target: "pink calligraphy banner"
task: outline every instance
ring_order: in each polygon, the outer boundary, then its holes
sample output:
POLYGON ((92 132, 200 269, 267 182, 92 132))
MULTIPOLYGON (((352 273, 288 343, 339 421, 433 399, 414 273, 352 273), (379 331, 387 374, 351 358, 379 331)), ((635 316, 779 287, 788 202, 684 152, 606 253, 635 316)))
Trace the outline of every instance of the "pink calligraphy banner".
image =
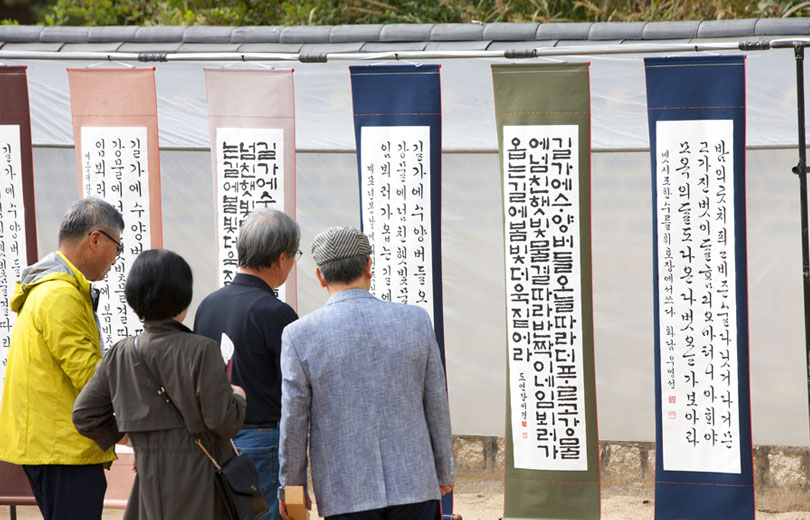
MULTIPOLYGON (((283 211, 295 219, 295 122, 293 80, 293 69, 223 69, 205 68, 214 188, 219 286, 229 284, 238 269, 236 246, 239 226, 248 214, 260 208, 268 208, 283 211)), ((279 298, 297 309, 297 270, 293 269, 285 284, 277 289, 279 298)))
POLYGON ((129 267, 141 251, 162 247, 162 216, 156 92, 154 68, 72 69, 68 72, 80 195, 97 197, 108 201, 121 211, 126 226, 120 238, 124 250, 104 281, 95 284, 101 292, 98 311, 104 348, 121 339, 141 332, 141 322, 126 303, 123 290, 129 267))
MULTIPOLYGON (((121 210, 126 225, 120 237, 124 250, 105 279, 93 285, 100 290, 98 312, 103 348, 108 348, 120 339, 142 332, 141 322, 125 302, 124 287, 129 268, 139 252, 163 246, 159 145, 154 68, 68 68, 68 74, 80 197, 94 196, 105 200, 121 210)), ((134 477, 131 469, 135 457, 131 452, 119 446, 119 460, 115 462, 109 475, 105 507, 124 508, 134 477)))
POLYGON ((89 193, 85 184, 86 162, 82 156, 79 142, 82 127, 146 128, 146 142, 136 144, 147 151, 147 160, 138 165, 145 170, 148 178, 151 233, 151 248, 162 247, 162 223, 157 105, 154 68, 122 68, 94 69, 84 68, 80 69, 68 69, 69 83, 77 163, 81 194, 105 197, 103 193, 89 193))

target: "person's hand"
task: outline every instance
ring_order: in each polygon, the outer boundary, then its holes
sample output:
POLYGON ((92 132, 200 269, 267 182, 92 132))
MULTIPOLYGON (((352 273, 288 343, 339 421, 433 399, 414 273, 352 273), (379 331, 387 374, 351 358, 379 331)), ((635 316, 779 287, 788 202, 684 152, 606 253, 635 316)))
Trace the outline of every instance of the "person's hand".
POLYGON ((279 507, 279 512, 281 516, 284 520, 291 520, 287 513, 285 500, 283 499, 279 499, 278 503, 279 507))
MULTIPOLYGON (((286 509, 286 503, 284 499, 279 499, 279 512, 284 520, 293 520, 289 516, 286 509)), ((305 506, 308 511, 312 511, 312 501, 307 492, 304 496, 305 500, 305 506)))
POLYGON ((455 483, 453 481, 453 483, 446 485, 440 485, 440 491, 441 495, 444 495, 452 491, 454 488, 455 483))
POLYGON ((125 445, 129 446, 129 439, 128 434, 125 433, 122 438, 117 441, 116 444, 121 445, 125 445))
POLYGON ((246 399, 246 395, 244 389, 241 387, 237 385, 231 385, 233 390, 234 395, 238 395, 246 399))

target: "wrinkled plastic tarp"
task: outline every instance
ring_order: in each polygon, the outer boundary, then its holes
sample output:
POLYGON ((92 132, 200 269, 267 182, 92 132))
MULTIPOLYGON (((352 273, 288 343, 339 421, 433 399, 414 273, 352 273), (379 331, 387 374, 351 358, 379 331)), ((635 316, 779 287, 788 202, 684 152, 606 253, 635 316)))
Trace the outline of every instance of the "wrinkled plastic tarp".
MULTIPOLYGON (((503 243, 499 172, 489 60, 449 60, 442 63, 444 150, 466 150, 443 156, 442 221, 443 273, 448 381, 454 434, 504 435, 506 345, 503 243)), ((791 50, 750 54, 747 64, 748 146, 784 145, 785 149, 748 151, 747 162, 751 384, 754 442, 760 444, 806 445, 808 441, 799 217, 797 183, 790 169, 796 161, 795 77, 791 50)), ((594 306, 597 391, 600 439, 654 441, 651 193, 649 152, 594 152, 592 166, 594 306)), ((354 149, 348 63, 295 64, 297 131, 297 220, 302 225, 304 258, 299 262, 299 314, 309 313, 326 301, 327 293, 317 284, 309 251, 313 236, 330 225, 359 225, 358 182, 354 149)), ((177 251, 190 261, 196 278, 191 312, 216 283, 213 198, 203 71, 210 63, 158 64, 157 73, 165 247, 177 251), (171 146, 192 150, 165 150, 171 146)), ((595 150, 645 149, 648 141, 643 65, 639 56, 591 57, 593 144, 595 150)), ((43 255, 55 248, 57 225, 68 204, 79 194, 73 149, 37 146, 34 157, 39 249, 43 255)), ((34 144, 73 143, 65 67, 89 63, 28 62, 34 144)))

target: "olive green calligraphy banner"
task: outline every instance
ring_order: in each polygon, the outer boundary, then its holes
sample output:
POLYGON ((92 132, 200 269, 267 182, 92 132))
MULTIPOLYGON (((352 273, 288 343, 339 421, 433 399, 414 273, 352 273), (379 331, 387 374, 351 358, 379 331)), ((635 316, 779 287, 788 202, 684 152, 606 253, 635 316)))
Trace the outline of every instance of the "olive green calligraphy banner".
POLYGON ((507 391, 506 418, 505 519, 598 519, 600 515, 600 487, 593 345, 590 190, 590 116, 589 67, 587 63, 564 64, 492 65, 503 196, 507 339, 507 391))

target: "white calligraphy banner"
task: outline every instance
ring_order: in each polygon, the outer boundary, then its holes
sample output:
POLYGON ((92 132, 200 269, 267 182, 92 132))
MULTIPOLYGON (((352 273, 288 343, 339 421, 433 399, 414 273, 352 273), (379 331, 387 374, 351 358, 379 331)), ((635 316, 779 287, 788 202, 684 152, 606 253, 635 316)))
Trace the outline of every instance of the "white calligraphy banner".
MULTIPOLYGON (((216 128, 216 142, 215 146, 218 249, 219 272, 218 277, 220 286, 230 284, 238 269, 236 242, 240 225, 252 211, 263 208, 285 211, 284 199, 284 135, 282 129, 259 128, 216 128)), ((276 288, 279 299, 285 300, 285 285, 276 288)))
POLYGON ((124 291, 127 273, 133 261, 142 251, 151 249, 151 231, 147 145, 147 127, 99 127, 81 126, 82 195, 97 197, 110 203, 120 211, 126 224, 120 238, 125 249, 103 281, 95 282, 94 286, 100 291, 98 311, 104 348, 110 348, 117 340, 142 332, 142 324, 133 310, 127 305, 124 291))
POLYGON ((507 324, 514 465, 517 469, 583 471, 588 469, 587 454, 583 351, 579 189, 579 128, 575 125, 523 125, 503 127, 503 180, 507 307, 507 324))
POLYGON ((434 313, 431 203, 430 126, 362 126, 361 131, 361 199, 364 231, 370 239, 373 249, 371 293, 384 300, 417 305, 425 309, 433 320, 434 313))
POLYGON ((737 473, 741 472, 738 384, 734 205, 733 120, 694 120, 690 121, 657 121, 656 128, 657 214, 659 307, 661 367, 662 452, 664 471, 737 473))
POLYGON ((27 246, 26 242, 20 142, 20 125, 0 125, 0 394, 2 390, 10 345, 11 333, 16 316, 9 308, 9 302, 14 290, 14 286, 26 264, 27 246))

